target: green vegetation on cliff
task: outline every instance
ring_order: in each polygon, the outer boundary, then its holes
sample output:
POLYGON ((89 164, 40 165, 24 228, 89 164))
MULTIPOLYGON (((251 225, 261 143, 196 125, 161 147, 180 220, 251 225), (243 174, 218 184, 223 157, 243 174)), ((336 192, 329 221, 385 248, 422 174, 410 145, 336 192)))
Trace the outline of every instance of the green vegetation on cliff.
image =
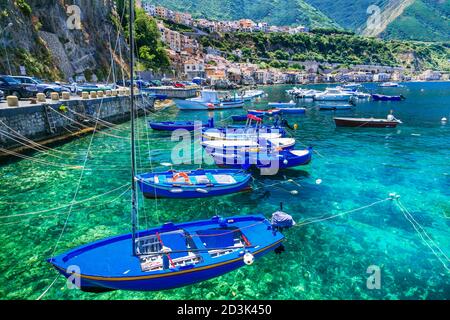
POLYGON ((389 41, 345 34, 324 35, 320 34, 299 34, 293 35, 277 33, 272 34, 256 33, 229 33, 219 39, 205 36, 200 40, 205 47, 210 46, 229 53, 242 47, 243 59, 249 59, 256 62, 269 61, 270 65, 275 66, 284 61, 305 61, 312 60, 320 62, 339 63, 348 65, 355 64, 378 64, 392 66, 401 66, 413 70, 436 69, 450 71, 450 64, 448 60, 450 56, 450 47, 446 45, 393 40, 389 41))

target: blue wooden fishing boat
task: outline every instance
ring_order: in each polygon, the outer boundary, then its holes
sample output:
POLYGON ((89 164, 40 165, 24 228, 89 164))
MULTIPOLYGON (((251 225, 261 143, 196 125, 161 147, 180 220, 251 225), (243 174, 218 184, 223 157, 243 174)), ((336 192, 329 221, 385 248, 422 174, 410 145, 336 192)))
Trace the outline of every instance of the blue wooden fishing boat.
POLYGON ((392 96, 377 94, 372 94, 372 99, 375 101, 401 101, 407 99, 402 95, 396 96, 392 96))
MULTIPOLYGON (((59 272, 85 291, 98 292, 117 290, 154 291, 170 289, 192 284, 219 276, 243 266, 252 264, 254 260, 273 250, 279 249, 285 237, 279 231, 286 227, 283 213, 277 212, 272 217, 272 223, 262 216, 258 215, 222 218, 217 216, 209 220, 192 221, 178 224, 170 223, 143 231, 138 231, 137 180, 135 176, 136 151, 135 132, 135 122, 136 112, 134 94, 131 89, 130 105, 131 111, 131 224, 132 233, 113 237, 84 245, 46 260, 59 272)), ((134 75, 134 46, 130 48, 130 73, 134 75)), ((134 2, 129 0, 130 21, 134 21, 134 2)), ((132 23, 130 25, 130 43, 134 43, 132 23)), ((287 228, 294 225, 294 221, 289 216, 287 228)), ((134 88, 134 80, 131 76, 130 89, 134 88)))
POLYGON ((280 113, 284 115, 287 114, 302 114, 306 113, 306 109, 304 108, 286 107, 287 108, 282 107, 284 108, 276 108, 282 112, 280 113))
POLYGON ((222 167, 241 168, 247 170, 253 167, 261 169, 268 168, 272 168, 277 170, 290 168, 309 164, 312 160, 313 151, 311 147, 304 150, 290 150, 283 149, 275 152, 273 151, 269 152, 266 150, 252 152, 252 151, 244 152, 237 150, 226 150, 223 152, 213 152, 211 155, 218 166, 222 167))
POLYGON ((272 109, 268 110, 248 110, 248 114, 253 115, 259 117, 269 116, 273 116, 281 113, 281 111, 277 109, 272 109))
POLYGON ((213 128, 214 126, 214 121, 215 120, 211 119, 206 123, 202 123, 201 121, 194 122, 196 121, 175 121, 153 122, 149 122, 149 126, 154 130, 161 131, 174 131, 180 129, 188 130, 189 131, 194 131, 197 127, 198 129, 207 128, 213 128))
MULTIPOLYGON (((287 124, 287 120, 282 120, 279 125, 280 119, 275 114, 275 119, 272 124, 262 124, 263 119, 252 114, 248 114, 244 117, 246 117, 246 121, 245 125, 230 125, 226 127, 220 128, 214 128, 214 130, 218 130, 225 133, 243 133, 251 131, 255 134, 259 132, 270 133, 280 133, 282 137, 285 137, 287 133, 283 126, 287 124)), ((207 128, 202 131, 206 131, 209 129, 207 128)))
POLYGON ((323 111, 327 111, 332 110, 332 111, 341 110, 349 110, 353 108, 353 106, 349 104, 344 104, 340 105, 319 105, 319 109, 323 111))
POLYGON ((249 185, 251 179, 251 175, 241 170, 207 169, 200 169, 192 171, 172 171, 140 174, 136 178, 141 190, 146 198, 201 198, 225 195, 247 190, 251 189, 249 185))
POLYGON ((268 107, 273 108, 271 109, 287 108, 291 108, 296 106, 296 104, 295 102, 291 100, 290 102, 272 102, 268 103, 268 107))
POLYGON ((202 90, 200 96, 198 97, 183 100, 181 99, 176 99, 174 100, 177 106, 180 110, 210 110, 210 111, 222 109, 237 108, 241 108, 244 104, 244 100, 240 99, 236 97, 231 97, 219 98, 219 92, 211 90, 202 90))
POLYGON ((170 289, 192 284, 219 276, 253 262, 253 258, 258 258, 282 246, 284 236, 267 219, 260 215, 222 218, 216 216, 209 220, 196 221, 178 224, 168 223, 162 226, 133 234, 127 234, 106 239, 83 246, 54 257, 48 260, 64 277, 77 276, 80 280, 80 286, 83 291, 100 292, 116 290, 151 291, 170 289), (73 271, 73 266, 77 266, 77 271, 73 271))

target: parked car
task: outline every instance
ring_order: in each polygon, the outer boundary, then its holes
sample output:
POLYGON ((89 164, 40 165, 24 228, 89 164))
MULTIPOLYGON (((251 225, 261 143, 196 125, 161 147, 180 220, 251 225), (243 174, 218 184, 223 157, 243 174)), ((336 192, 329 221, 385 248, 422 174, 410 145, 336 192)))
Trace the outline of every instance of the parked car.
POLYGON ((70 92, 70 90, 60 85, 56 84, 54 84, 46 83, 39 79, 34 77, 20 76, 13 76, 13 78, 19 81, 23 84, 36 85, 37 88, 39 93, 44 93, 48 99, 49 97, 50 99, 51 93, 55 92, 59 93, 66 92, 70 92))
MULTIPOLYGON (((134 86, 139 88, 140 89, 149 87, 149 83, 143 80, 136 79, 138 80, 134 80, 134 86)), ((131 84, 130 80, 127 80, 126 82, 127 86, 130 86, 131 84)))
POLYGON ((168 86, 173 85, 173 81, 170 79, 165 78, 161 80, 162 85, 164 86, 168 86))
POLYGON ((83 92, 89 92, 94 91, 96 92, 116 89, 118 87, 114 84, 110 85, 97 84, 87 83, 80 84, 78 83, 74 83, 70 85, 70 90, 71 92, 76 94, 80 94, 83 92))
POLYGON ((186 86, 186 85, 180 82, 174 82, 173 85, 175 88, 185 88, 186 86))
POLYGON ((4 93, 1 89, 0 92, 0 101, 4 99, 5 97, 4 98, 4 93))
POLYGON ((24 98, 29 98, 33 97, 38 93, 38 89, 36 84, 23 84, 19 81, 13 78, 12 76, 0 75, 0 88, 4 93, 6 95, 13 95, 18 97, 19 99, 24 98))
POLYGON ((153 80, 149 81, 150 86, 153 86, 158 87, 162 85, 161 81, 157 80, 153 80))

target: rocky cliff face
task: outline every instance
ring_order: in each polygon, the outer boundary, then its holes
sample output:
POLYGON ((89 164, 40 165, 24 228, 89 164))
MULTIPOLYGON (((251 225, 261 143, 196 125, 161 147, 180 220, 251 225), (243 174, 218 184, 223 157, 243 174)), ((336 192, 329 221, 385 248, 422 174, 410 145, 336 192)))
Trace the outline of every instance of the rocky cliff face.
MULTIPOLYGON (((88 81, 97 78, 101 80, 112 79, 112 70, 121 77, 122 68, 126 69, 126 65, 121 58, 128 56, 128 49, 124 39, 121 35, 120 14, 115 12, 114 0, 0 0, 0 29, 12 22, 12 27, 7 29, 3 38, 9 57, 12 73, 19 74, 21 65, 25 67, 27 74, 52 79, 68 80, 85 77, 88 81)), ((0 58, 0 73, 8 73, 8 68, 6 54, 3 49, 0 58)))

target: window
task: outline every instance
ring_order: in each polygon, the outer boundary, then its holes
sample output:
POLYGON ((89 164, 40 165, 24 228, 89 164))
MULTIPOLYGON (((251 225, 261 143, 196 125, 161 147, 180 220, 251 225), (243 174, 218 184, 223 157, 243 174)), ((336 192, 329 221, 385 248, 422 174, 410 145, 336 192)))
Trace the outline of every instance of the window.
POLYGON ((20 82, 9 76, 5 77, 4 76, 3 80, 6 84, 7 83, 11 85, 20 84, 20 82))

